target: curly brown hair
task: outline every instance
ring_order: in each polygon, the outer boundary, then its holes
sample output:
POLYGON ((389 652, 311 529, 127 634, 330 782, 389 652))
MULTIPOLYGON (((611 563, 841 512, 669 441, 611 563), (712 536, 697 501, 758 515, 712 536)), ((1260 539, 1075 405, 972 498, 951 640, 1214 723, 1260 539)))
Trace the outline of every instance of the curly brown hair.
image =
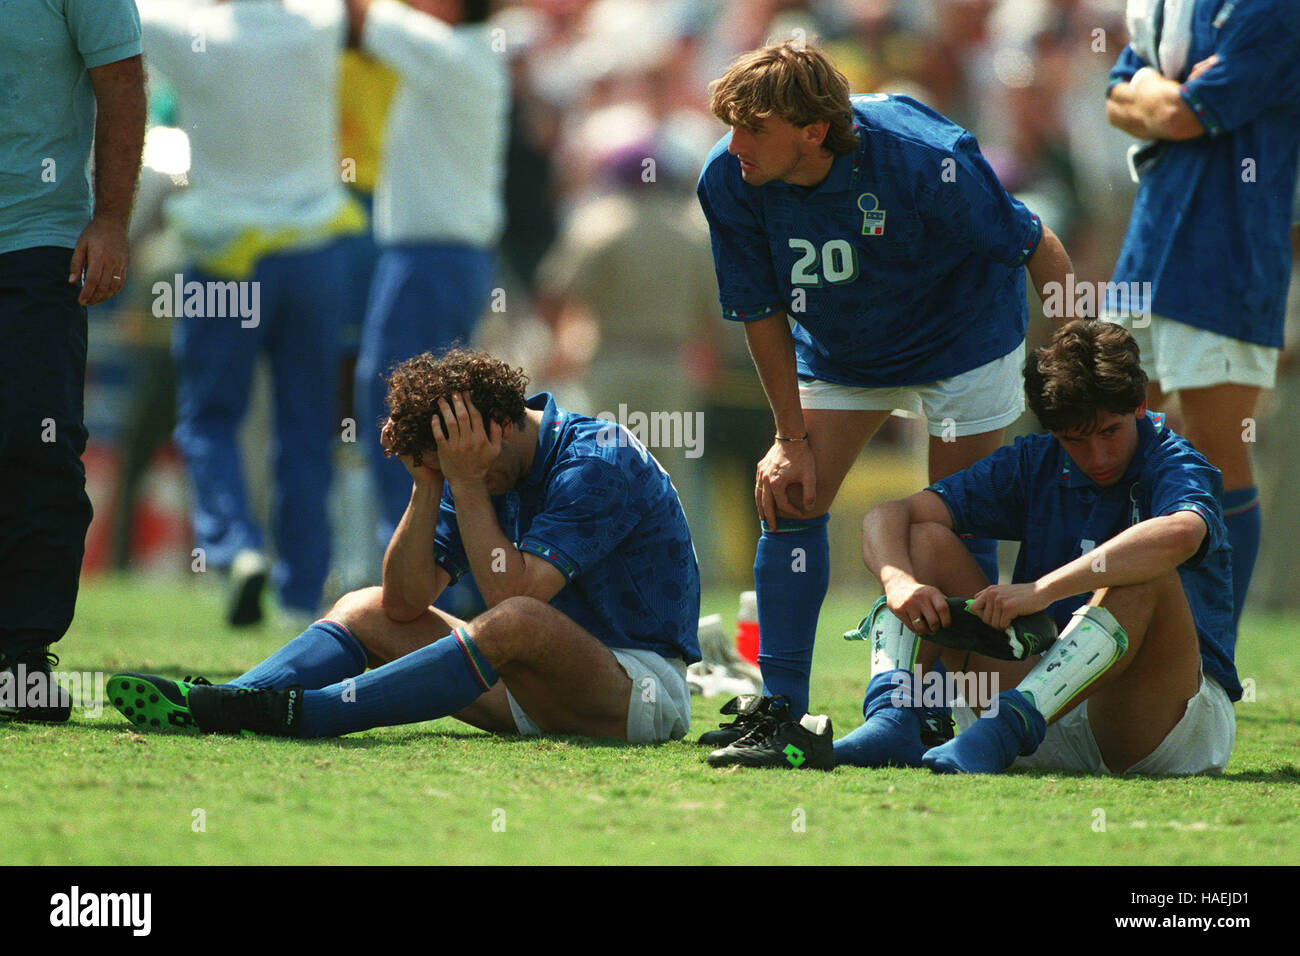
POLYGON ((858 142, 854 129, 849 82, 822 52, 812 47, 789 41, 742 54, 734 61, 723 76, 710 84, 710 110, 726 125, 754 131, 767 117, 774 116, 800 128, 825 119, 829 125, 822 147, 837 156, 854 151, 858 142))
POLYGON ((1139 347, 1130 333, 1118 324, 1097 320, 1075 319, 1056 331, 1050 344, 1034 351, 1024 367, 1025 388, 1028 405, 1048 432, 1090 434, 1102 413, 1127 414, 1134 412, 1146 399, 1147 376, 1141 367, 1139 347))
POLYGON ((438 399, 450 399, 453 392, 465 393, 481 415, 485 425, 512 423, 521 428, 525 421, 525 390, 528 379, 521 368, 514 368, 482 351, 454 347, 440 355, 427 352, 406 360, 392 369, 386 380, 392 442, 386 453, 391 456, 411 454, 417 467, 422 464, 422 452, 437 449, 431 426, 433 414, 439 414, 438 399))

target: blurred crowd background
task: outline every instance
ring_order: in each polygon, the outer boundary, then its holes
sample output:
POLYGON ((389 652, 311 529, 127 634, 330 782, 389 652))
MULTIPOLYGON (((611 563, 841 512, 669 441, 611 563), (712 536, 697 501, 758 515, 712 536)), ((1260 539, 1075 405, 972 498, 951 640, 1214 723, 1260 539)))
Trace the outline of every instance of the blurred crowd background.
MULTIPOLYGON (((475 343, 524 367, 535 389, 554 391, 560 404, 581 412, 681 412, 704 427, 698 448, 653 448, 681 492, 697 542, 706 587, 749 588, 757 528, 752 495, 754 465, 771 442, 771 417, 738 328, 720 319, 707 229, 693 195, 704 156, 726 130, 708 111, 708 85, 736 55, 772 40, 799 39, 824 47, 857 91, 912 95, 972 131, 1006 188, 1043 218, 1065 243, 1081 281, 1109 279, 1135 193, 1124 159, 1129 138, 1106 124, 1104 108, 1108 71, 1125 43, 1123 0, 535 0, 496 3, 491 23, 503 39, 513 81, 505 229, 494 296, 485 306, 475 343)), ((86 572, 114 569, 181 575, 191 570, 187 476, 171 443, 173 379, 169 355, 170 322, 152 310, 154 282, 171 280, 184 264, 163 214, 165 197, 186 186, 186 142, 178 127, 184 108, 157 75, 151 77, 151 126, 133 230, 133 282, 123 296, 93 311, 87 409, 92 444, 85 459, 96 516, 88 542, 86 572)), ((1296 605, 1300 565, 1286 544, 1296 535, 1295 471, 1297 372, 1285 356, 1276 392, 1266 395, 1255 435, 1266 526, 1252 606, 1296 605)), ((864 453, 869 465, 850 476, 832 514, 833 585, 873 589, 859 557, 857 527, 874 501, 913 492, 925 482, 922 423, 895 419, 864 453)), ((353 160, 348 186, 363 195, 373 188, 385 112, 397 80, 382 67, 349 51, 342 75, 341 162, 353 160)), ((334 569, 324 599, 379 578, 364 468, 354 446, 340 441, 334 495, 334 569)), ((253 492, 265 494, 269 403, 261 396, 243 434, 253 492)), ((1030 291, 1030 345, 1043 340, 1050 326, 1030 291)), ((351 414, 350 373, 340 369, 340 422, 351 414)), ((356 422, 357 441, 378 440, 376 422, 356 422)), ((353 349, 362 315, 346 317, 353 349)), ((1037 429, 1027 416, 1011 433, 1037 429)))

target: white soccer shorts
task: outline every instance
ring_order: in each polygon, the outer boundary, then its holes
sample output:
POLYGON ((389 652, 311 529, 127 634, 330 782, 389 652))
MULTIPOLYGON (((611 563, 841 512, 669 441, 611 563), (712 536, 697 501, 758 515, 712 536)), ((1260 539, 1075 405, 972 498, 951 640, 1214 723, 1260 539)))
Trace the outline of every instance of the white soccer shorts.
POLYGON ((800 383, 799 392, 803 409, 860 410, 891 410, 902 417, 927 419, 929 434, 936 437, 961 437, 993 431, 1006 427, 1020 417, 1025 407, 1022 372, 1025 358, 1025 346, 1023 341, 1015 350, 1000 358, 962 374, 932 383, 911 386, 870 388, 843 385, 817 380, 800 383))

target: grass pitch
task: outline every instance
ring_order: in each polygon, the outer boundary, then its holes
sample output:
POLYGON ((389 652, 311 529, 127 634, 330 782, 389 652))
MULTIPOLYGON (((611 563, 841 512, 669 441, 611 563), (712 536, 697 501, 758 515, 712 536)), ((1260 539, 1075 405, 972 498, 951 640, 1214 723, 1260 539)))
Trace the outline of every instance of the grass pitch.
MULTIPOLYGON (((110 705, 97 717, 79 709, 68 726, 0 723, 0 816, 6 835, 0 859, 5 864, 694 864, 1294 864, 1300 861, 1300 618, 1246 614, 1237 665, 1255 700, 1237 704, 1238 742, 1222 778, 1106 778, 1085 775, 1012 773, 994 778, 940 777, 923 770, 796 772, 710 769, 693 738, 716 725, 721 699, 696 700, 688 740, 651 748, 568 739, 493 738, 449 719, 319 742, 138 733, 110 705)), ((131 579, 97 579, 83 588, 74 629, 58 647, 61 671, 113 673, 125 669, 229 679, 293 637, 270 626, 234 633, 221 626, 219 596, 205 589, 131 579)), ((838 735, 857 725, 867 657, 865 646, 839 638, 867 610, 874 595, 831 594, 823 610, 813 678, 813 707, 831 715, 838 735)), ((706 595, 704 610, 734 621, 735 594, 706 595)))

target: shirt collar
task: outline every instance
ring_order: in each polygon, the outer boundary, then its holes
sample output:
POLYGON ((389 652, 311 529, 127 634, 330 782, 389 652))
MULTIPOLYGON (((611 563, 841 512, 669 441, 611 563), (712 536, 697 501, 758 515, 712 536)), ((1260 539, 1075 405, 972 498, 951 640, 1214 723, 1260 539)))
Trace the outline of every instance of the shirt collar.
MULTIPOLYGON (((1136 451, 1125 472, 1116 485, 1125 485, 1136 479, 1145 466, 1146 461, 1164 429, 1164 414, 1149 412, 1137 422, 1138 436, 1138 443, 1136 451)), ((1078 468, 1058 440, 1062 461, 1061 481, 1069 488, 1079 488, 1093 486, 1092 480, 1078 468)))
POLYGON ((538 444, 529 473, 516 487, 521 488, 540 484, 549 467, 548 462, 551 457, 567 414, 555 404, 553 397, 550 392, 541 392, 527 399, 525 405, 528 410, 542 410, 542 419, 539 425, 538 444))

